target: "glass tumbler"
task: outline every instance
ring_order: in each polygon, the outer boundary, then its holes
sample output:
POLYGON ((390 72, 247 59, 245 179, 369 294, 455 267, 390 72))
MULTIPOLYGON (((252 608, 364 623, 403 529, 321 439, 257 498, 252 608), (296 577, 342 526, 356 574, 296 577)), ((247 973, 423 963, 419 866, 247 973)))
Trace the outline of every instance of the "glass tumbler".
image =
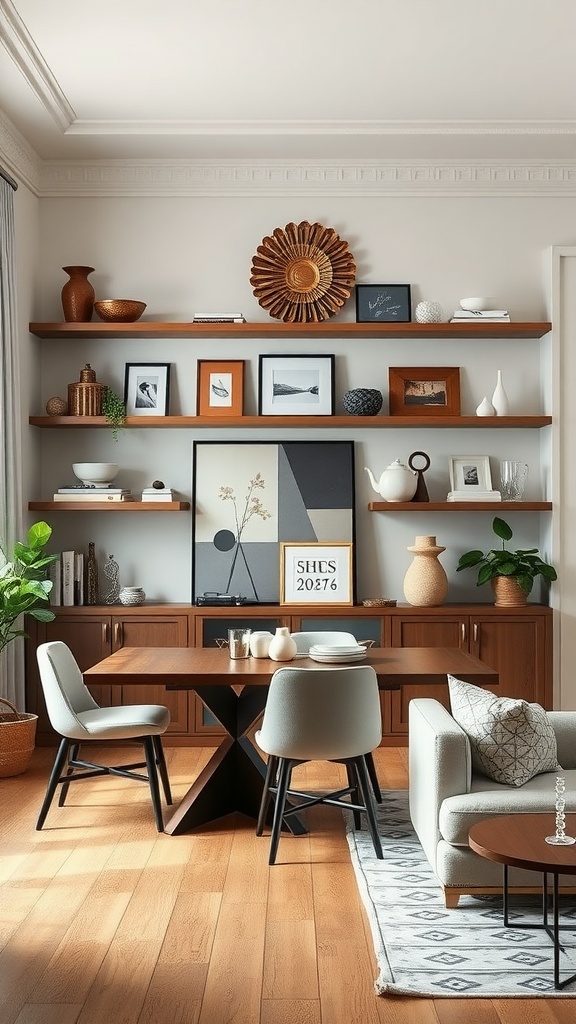
POLYGON ((522 461, 502 460, 500 466, 500 488, 503 501, 522 501, 526 479, 528 472, 528 465, 522 461))
POLYGON ((247 628, 233 628, 228 630, 228 640, 229 654, 231 659, 243 659, 250 657, 250 643, 251 629, 247 628))

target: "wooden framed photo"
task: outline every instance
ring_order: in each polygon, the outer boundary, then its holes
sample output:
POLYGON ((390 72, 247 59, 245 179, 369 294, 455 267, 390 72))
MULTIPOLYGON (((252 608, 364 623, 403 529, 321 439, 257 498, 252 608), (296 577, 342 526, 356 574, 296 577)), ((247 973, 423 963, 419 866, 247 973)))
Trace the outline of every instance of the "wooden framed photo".
POLYGON ((474 491, 491 491, 492 487, 489 455, 471 455, 450 457, 450 488, 452 492, 457 491, 472 495, 474 491))
POLYGON ((127 416, 164 416, 168 415, 169 399, 170 363, 126 363, 125 368, 125 381, 124 398, 127 416))
POLYGON ((334 371, 335 359, 334 355, 259 355, 259 380, 258 411, 259 415, 332 415, 334 410, 334 371))
POLYGON ((389 415, 408 416, 460 416, 460 367, 389 367, 389 415))
POLYGON ((280 604, 320 604, 353 605, 353 545, 349 543, 299 543, 285 542, 280 545, 280 604))
POLYGON ((407 284, 367 284, 365 285, 356 285, 355 293, 356 303, 356 322, 375 323, 411 322, 411 286, 407 284))
POLYGON ((233 416, 241 416, 243 412, 244 368, 244 360, 221 361, 213 360, 197 360, 197 415, 218 417, 233 416))

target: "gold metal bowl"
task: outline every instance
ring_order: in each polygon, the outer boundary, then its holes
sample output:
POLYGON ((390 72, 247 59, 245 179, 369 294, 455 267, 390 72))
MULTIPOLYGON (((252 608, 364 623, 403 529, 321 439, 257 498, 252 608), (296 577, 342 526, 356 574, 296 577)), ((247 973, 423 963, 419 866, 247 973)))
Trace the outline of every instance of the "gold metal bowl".
POLYGON ((102 320, 110 322, 133 322, 139 319, 146 307, 146 303, 137 300, 121 299, 105 299, 103 300, 97 300, 94 304, 94 309, 98 317, 102 320))

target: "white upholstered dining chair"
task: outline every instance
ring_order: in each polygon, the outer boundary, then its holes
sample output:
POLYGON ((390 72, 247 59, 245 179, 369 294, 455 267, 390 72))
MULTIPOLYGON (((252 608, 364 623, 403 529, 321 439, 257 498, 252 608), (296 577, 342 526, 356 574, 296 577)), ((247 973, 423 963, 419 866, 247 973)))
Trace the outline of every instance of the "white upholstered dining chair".
POLYGON ((353 811, 355 827, 359 825, 360 813, 365 812, 377 859, 383 857, 376 818, 374 797, 366 766, 366 755, 379 745, 382 735, 380 703, 377 676, 372 666, 354 666, 312 670, 287 667, 278 668, 272 677, 261 727, 255 734, 256 743, 269 758, 257 825, 257 835, 262 835, 272 795, 275 800, 269 858, 270 865, 275 863, 282 825, 285 818, 312 805, 322 803, 345 807, 353 811), (331 760, 346 763, 348 787, 318 795, 293 790, 290 785, 293 768, 304 761, 331 760))
POLYGON ((41 644, 37 649, 37 659, 48 716, 52 726, 61 738, 36 826, 37 831, 42 828, 58 785, 62 785, 58 805, 64 806, 70 783, 107 774, 148 782, 158 831, 164 831, 158 774, 161 780, 167 804, 173 803, 161 738, 170 723, 169 709, 161 705, 131 705, 111 707, 100 707, 85 686, 80 669, 70 649, 61 640, 41 644), (84 760, 79 757, 81 745, 90 742, 138 740, 143 744, 145 761, 111 767, 84 760), (147 768, 147 775, 137 772, 142 768, 147 768))

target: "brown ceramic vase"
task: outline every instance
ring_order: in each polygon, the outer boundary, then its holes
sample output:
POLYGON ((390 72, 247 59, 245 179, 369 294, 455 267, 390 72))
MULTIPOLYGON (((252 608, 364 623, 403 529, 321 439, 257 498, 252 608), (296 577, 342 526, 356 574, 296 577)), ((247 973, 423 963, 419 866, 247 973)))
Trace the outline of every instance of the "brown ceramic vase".
POLYGON ((71 277, 64 286, 61 294, 64 317, 66 322, 87 322, 91 321, 94 305, 95 291, 87 276, 95 270, 91 267, 81 266, 69 266, 61 268, 71 277))

